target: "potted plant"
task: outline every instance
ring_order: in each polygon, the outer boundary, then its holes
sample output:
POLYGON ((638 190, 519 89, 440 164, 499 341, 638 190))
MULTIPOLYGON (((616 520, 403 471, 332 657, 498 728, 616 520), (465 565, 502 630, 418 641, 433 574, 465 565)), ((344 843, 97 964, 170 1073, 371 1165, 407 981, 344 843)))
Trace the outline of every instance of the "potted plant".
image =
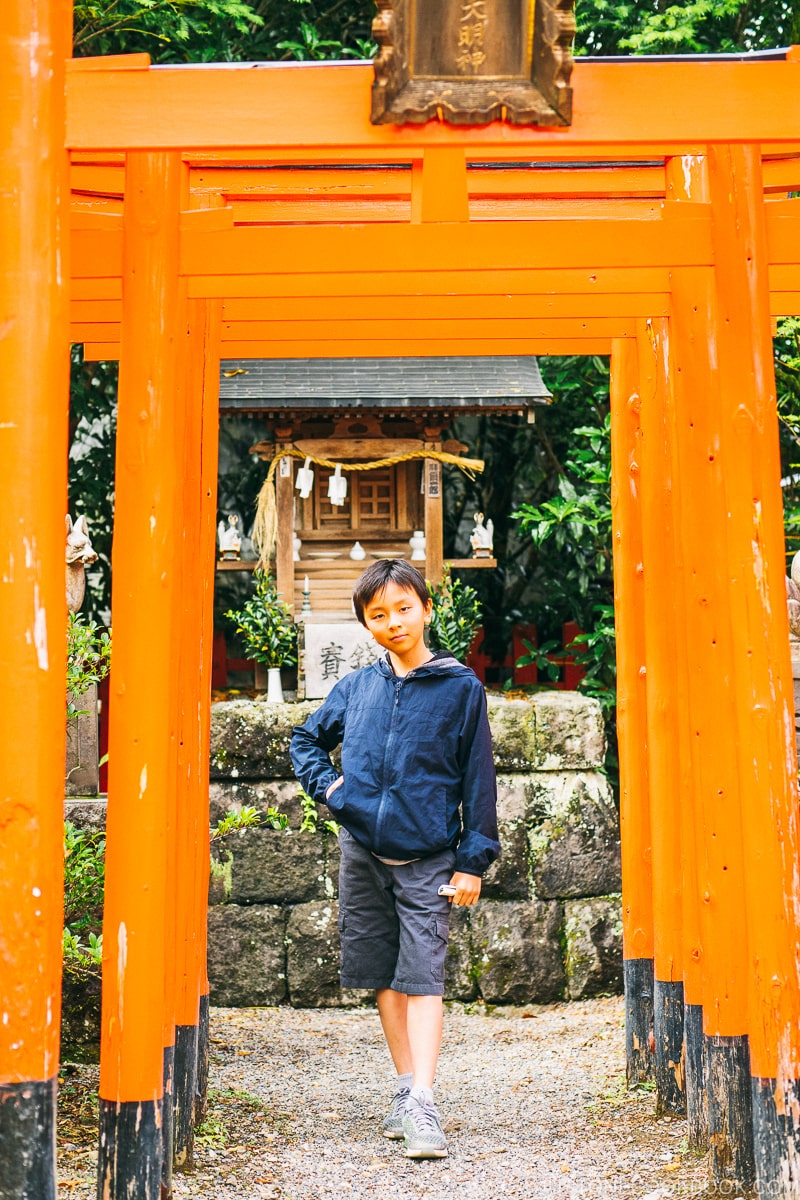
POLYGON ((267 667, 267 703, 278 703, 283 701, 280 673, 281 666, 296 664, 296 629, 289 607, 280 600, 274 582, 269 574, 257 569, 254 573, 255 593, 245 604, 241 610, 228 610, 224 615, 235 624, 236 632, 241 638, 248 656, 267 667))

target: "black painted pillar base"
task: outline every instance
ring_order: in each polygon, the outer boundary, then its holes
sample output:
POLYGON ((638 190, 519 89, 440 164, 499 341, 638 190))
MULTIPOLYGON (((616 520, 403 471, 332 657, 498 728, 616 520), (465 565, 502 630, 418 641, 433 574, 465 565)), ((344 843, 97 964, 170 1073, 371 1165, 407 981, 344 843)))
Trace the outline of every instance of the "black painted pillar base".
POLYGON ((748 1038, 744 1035, 731 1037, 709 1036, 705 1037, 708 1066, 708 1107, 709 1139, 713 1180, 718 1184, 728 1180, 743 1189, 751 1188, 755 1181, 751 1084, 748 1038))
POLYGON ((209 1072, 210 1038, 210 996, 206 994, 200 996, 198 1032, 196 1085, 194 1123, 196 1127, 205 1121, 207 1109, 207 1100, 209 1072))
POLYGON ((625 959, 624 964, 624 979, 626 1022, 626 1074, 628 1087, 654 1079, 654 1060, 653 1023, 654 1019, 653 976, 653 959, 625 959))
POLYGON ((163 1092, 162 1115, 162 1136, 163 1154, 161 1175, 162 1179, 161 1195, 165 1199, 172 1196, 173 1178, 174 1120, 174 1083, 175 1045, 163 1048, 163 1092))
POLYGON ((98 1196, 106 1200, 160 1200, 163 1147, 161 1127, 161 1100, 114 1102, 101 1099, 99 1117, 98 1196))
POLYGON ((193 1147, 194 1115, 197 1069, 198 1029, 196 1025, 178 1025, 175 1032, 174 1109, 174 1138, 173 1161, 175 1169, 190 1168, 193 1164, 193 1147))
POLYGON ((800 1193, 800 1081, 794 1081, 777 1089, 776 1079, 752 1078, 752 1090, 754 1149, 759 1196, 768 1197, 772 1200, 795 1200, 800 1193))
POLYGON ((657 1089, 656 1112, 659 1117, 667 1114, 682 1115, 686 1113, 685 1067, 683 1036, 684 1006, 684 990, 682 981, 662 981, 655 979, 654 984, 654 1039, 655 1043, 654 1066, 657 1089))
POLYGON ((0 1200, 54 1200, 57 1191, 56 1178, 56 1123, 57 1077, 50 1080, 0 1084, 0 1200))
POLYGON ((689 1145, 691 1149, 705 1151, 708 1147, 708 1097, 707 1084, 708 1066, 706 1058, 706 1049, 702 1026, 703 1018, 702 1006, 686 1003, 684 1009, 684 1031, 686 1090, 686 1104, 689 1145))

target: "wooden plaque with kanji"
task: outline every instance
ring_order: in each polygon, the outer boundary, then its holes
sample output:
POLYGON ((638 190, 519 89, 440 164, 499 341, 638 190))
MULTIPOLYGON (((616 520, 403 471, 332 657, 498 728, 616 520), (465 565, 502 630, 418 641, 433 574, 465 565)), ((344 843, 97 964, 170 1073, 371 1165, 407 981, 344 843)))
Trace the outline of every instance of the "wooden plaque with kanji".
POLYGON ((373 36, 380 46, 372 92, 372 123, 421 123, 435 118, 453 124, 484 124, 497 119, 514 124, 566 125, 571 121, 571 47, 575 32, 572 0, 422 0, 378 0, 379 12, 373 24, 373 36))

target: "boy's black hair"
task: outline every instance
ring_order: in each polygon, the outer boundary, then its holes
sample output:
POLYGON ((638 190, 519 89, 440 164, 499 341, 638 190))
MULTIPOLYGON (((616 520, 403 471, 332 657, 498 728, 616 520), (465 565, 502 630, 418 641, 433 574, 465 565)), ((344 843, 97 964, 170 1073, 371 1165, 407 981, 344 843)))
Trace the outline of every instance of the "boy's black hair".
POLYGON ((420 571, 407 560, 400 559, 378 560, 371 565, 359 576, 354 588, 352 600, 356 617, 361 624, 365 624, 364 609, 375 597, 383 592, 390 581, 401 587, 415 592, 425 606, 431 598, 426 583, 420 571))

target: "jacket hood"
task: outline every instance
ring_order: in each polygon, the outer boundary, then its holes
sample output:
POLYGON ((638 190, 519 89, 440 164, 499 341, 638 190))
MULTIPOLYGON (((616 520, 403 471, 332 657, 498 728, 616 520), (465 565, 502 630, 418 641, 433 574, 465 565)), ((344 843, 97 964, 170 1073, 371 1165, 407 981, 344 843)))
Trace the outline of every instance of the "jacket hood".
MULTIPOLYGON (((467 667, 447 651, 441 651, 434 654, 434 657, 408 673, 407 678, 411 676, 417 677, 422 675, 437 674, 444 672, 459 674, 472 674, 471 669, 467 667)), ((393 670, 388 653, 375 660, 374 666, 380 673, 390 678, 398 678, 393 670)))

